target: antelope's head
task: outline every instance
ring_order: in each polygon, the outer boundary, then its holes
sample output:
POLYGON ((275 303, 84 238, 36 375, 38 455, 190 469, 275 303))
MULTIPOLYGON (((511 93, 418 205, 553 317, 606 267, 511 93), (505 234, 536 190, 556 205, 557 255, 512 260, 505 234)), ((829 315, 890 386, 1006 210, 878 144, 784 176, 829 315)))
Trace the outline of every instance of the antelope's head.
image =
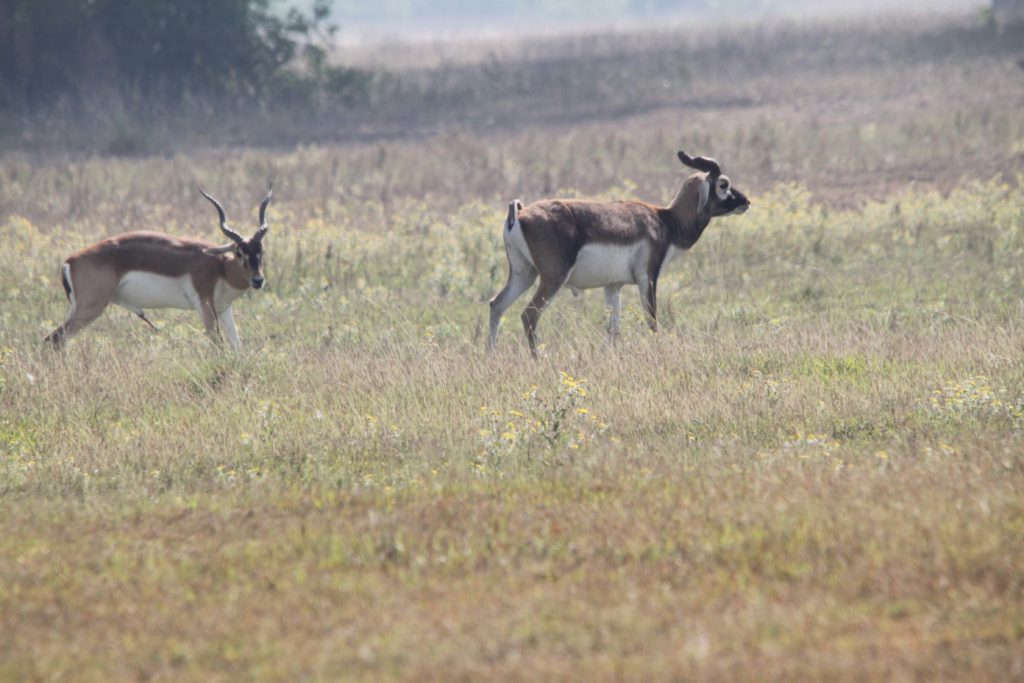
POLYGON ((225 254, 233 251, 237 260, 249 280, 249 284, 255 289, 260 289, 264 286, 265 280, 263 269, 263 252, 262 241, 268 230, 268 226, 266 222, 266 210, 272 198, 272 184, 268 182, 267 194, 261 203, 259 211, 259 227, 251 238, 245 238, 227 225, 225 213, 218 201, 199 188, 200 193, 213 204, 218 213, 221 231, 233 242, 226 245, 208 250, 207 253, 216 254, 225 254))
POLYGON ((682 151, 678 151, 678 156, 681 162, 685 165, 696 170, 705 172, 705 178, 700 190, 700 197, 697 209, 698 214, 706 210, 711 218, 728 215, 738 215, 743 213, 749 208, 750 203, 746 196, 732 185, 728 176, 722 174, 720 166, 714 159, 705 157, 691 157, 682 151))

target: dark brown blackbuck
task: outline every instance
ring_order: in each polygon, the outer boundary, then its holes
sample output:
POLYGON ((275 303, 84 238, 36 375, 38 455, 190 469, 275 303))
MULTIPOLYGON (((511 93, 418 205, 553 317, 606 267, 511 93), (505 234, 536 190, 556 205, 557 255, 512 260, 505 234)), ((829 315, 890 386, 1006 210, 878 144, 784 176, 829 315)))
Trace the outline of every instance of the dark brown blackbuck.
POLYGON ((536 329, 543 310, 565 285, 577 295, 580 290, 603 287, 610 312, 607 335, 614 340, 620 333, 621 288, 629 283, 639 287, 642 306, 651 331, 657 331, 656 289, 659 275, 678 253, 694 246, 712 218, 743 213, 750 207, 749 199, 733 186, 714 158, 692 157, 679 150, 678 157, 683 164, 698 171, 686 178, 671 205, 660 207, 637 201, 593 201, 569 199, 546 199, 525 207, 518 199, 510 203, 503 233, 509 268, 507 285, 490 301, 489 349, 494 349, 501 318, 508 307, 540 277, 540 284, 521 317, 532 356, 537 357, 536 329))
POLYGON ((272 186, 268 182, 267 193, 259 207, 259 227, 251 238, 246 238, 228 226, 224 210, 218 201, 199 188, 199 192, 217 209, 221 231, 232 241, 222 247, 204 240, 174 237, 160 232, 143 231, 129 232, 108 238, 74 253, 65 260, 62 267, 62 282, 70 307, 66 320, 44 340, 59 349, 73 335, 100 316, 110 303, 118 304, 130 310, 155 329, 145 315, 145 309, 160 308, 192 309, 197 311, 209 336, 219 342, 218 321, 223 328, 232 346, 237 350, 240 344, 233 317, 232 303, 250 288, 261 289, 265 283, 263 264, 263 240, 268 230, 266 211, 272 197, 272 186))

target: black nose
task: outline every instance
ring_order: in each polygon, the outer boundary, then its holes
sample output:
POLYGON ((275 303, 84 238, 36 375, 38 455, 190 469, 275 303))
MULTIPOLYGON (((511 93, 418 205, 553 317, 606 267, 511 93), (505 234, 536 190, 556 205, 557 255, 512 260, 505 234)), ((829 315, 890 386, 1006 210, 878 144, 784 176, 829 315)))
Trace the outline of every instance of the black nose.
POLYGON ((264 284, 264 278, 261 277, 257 278, 252 278, 252 284, 253 288, 257 289, 261 289, 264 284))

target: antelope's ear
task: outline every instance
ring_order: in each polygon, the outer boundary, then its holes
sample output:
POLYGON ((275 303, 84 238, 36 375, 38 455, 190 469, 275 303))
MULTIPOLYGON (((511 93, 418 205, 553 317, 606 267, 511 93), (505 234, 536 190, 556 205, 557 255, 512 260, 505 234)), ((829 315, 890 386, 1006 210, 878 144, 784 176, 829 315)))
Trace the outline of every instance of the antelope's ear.
POLYGON ((229 244, 218 247, 212 248, 204 250, 204 253, 208 255, 219 255, 227 253, 235 249, 237 245, 233 244, 229 244))

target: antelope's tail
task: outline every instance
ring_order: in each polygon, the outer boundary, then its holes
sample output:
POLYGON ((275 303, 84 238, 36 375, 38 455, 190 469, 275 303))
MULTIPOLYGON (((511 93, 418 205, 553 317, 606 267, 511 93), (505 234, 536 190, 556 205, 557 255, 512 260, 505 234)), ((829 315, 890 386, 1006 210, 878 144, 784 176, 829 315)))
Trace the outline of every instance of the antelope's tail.
POLYGON ((518 214, 523 208, 523 204, 518 198, 508 204, 508 212, 506 222, 506 230, 511 231, 518 221, 518 214))
POLYGON ((70 278, 70 264, 66 263, 62 265, 61 276, 61 280, 67 298, 71 302, 72 288, 70 278))

